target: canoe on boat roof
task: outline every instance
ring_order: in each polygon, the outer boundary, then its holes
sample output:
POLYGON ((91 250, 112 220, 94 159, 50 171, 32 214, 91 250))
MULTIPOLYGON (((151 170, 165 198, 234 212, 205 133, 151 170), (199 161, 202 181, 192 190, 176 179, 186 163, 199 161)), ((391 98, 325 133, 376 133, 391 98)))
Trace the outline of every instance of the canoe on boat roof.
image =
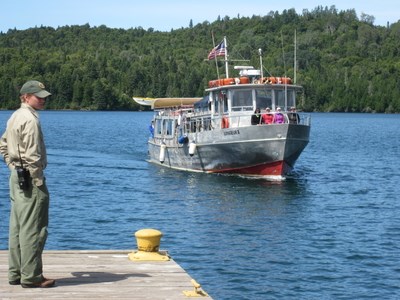
POLYGON ((176 107, 184 105, 192 105, 202 99, 203 98, 158 98, 153 101, 152 106, 153 109, 159 108, 176 107))

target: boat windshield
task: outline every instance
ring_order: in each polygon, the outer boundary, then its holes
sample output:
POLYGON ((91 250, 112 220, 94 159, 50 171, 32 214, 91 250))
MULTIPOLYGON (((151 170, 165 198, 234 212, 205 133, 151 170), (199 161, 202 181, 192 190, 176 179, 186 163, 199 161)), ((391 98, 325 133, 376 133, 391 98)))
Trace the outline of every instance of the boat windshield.
POLYGON ((268 89, 268 90, 263 89, 261 90, 256 90, 256 107, 259 108, 264 108, 268 107, 272 108, 273 107, 272 102, 272 90, 268 89))
POLYGON ((255 89, 243 89, 231 90, 231 100, 232 98, 231 107, 231 111, 252 111, 256 108, 264 108, 269 107, 273 109, 280 107, 285 110, 292 106, 296 107, 295 98, 295 89, 277 88, 269 89, 263 88, 257 88, 255 89), (255 107, 253 107, 253 91, 255 96, 255 107))
POLYGON ((295 107, 295 91, 293 90, 275 90, 275 101, 276 107, 280 107, 285 109, 283 110, 287 110, 290 107, 295 107))
POLYGON ((233 90, 231 91, 232 95, 232 111, 241 111, 243 110, 248 111, 252 111, 253 109, 252 90, 250 89, 246 89, 248 90, 233 90))

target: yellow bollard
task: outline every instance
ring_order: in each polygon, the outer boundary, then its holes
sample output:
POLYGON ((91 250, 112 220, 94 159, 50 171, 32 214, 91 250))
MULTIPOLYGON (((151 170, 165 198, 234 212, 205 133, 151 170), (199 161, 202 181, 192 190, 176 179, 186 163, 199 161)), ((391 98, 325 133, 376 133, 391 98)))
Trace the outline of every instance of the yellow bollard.
POLYGON ((141 229, 136 232, 135 235, 137 241, 138 249, 137 251, 134 251, 128 255, 131 261, 166 261, 171 260, 166 252, 159 252, 160 242, 162 236, 161 232, 155 229, 141 229))
POLYGON ((139 251, 152 252, 156 252, 159 250, 160 242, 162 235, 163 234, 159 231, 154 229, 144 229, 137 231, 135 234, 137 241, 138 249, 139 251))

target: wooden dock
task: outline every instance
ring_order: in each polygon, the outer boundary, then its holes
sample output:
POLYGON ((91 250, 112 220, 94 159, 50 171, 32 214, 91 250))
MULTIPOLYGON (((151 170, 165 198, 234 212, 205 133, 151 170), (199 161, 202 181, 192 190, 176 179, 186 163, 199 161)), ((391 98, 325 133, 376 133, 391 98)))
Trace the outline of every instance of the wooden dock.
POLYGON ((0 254, 0 299, 80 299, 149 299, 153 300, 160 299, 212 299, 208 296, 191 297, 185 296, 184 291, 194 291, 191 277, 172 259, 168 261, 131 261, 128 257, 130 251, 45 251, 43 255, 44 267, 44 276, 56 280, 56 286, 52 288, 23 288, 19 285, 15 286, 9 285, 7 276, 8 264, 8 251, 2 250, 0 254))

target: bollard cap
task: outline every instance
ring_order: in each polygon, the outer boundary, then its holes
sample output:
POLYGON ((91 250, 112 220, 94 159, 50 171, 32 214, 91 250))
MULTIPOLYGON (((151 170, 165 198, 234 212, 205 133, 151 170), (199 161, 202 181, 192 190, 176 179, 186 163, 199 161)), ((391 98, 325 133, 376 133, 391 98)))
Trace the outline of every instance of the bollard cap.
POLYGON ((154 229, 146 228, 148 229, 142 229, 135 232, 135 236, 137 241, 138 251, 135 251, 129 254, 129 259, 132 261, 167 261, 170 259, 167 253, 159 253, 160 240, 162 236, 162 232, 158 230, 154 229))
POLYGON ((137 240, 138 250, 141 251, 151 252, 155 252, 159 251, 160 241, 162 234, 160 231, 153 229, 144 229, 137 231, 135 234, 137 240))
POLYGON ((162 232, 158 230, 154 229, 153 229, 147 228, 149 229, 143 229, 136 231, 135 235, 136 237, 137 238, 149 238, 162 237, 162 232))

